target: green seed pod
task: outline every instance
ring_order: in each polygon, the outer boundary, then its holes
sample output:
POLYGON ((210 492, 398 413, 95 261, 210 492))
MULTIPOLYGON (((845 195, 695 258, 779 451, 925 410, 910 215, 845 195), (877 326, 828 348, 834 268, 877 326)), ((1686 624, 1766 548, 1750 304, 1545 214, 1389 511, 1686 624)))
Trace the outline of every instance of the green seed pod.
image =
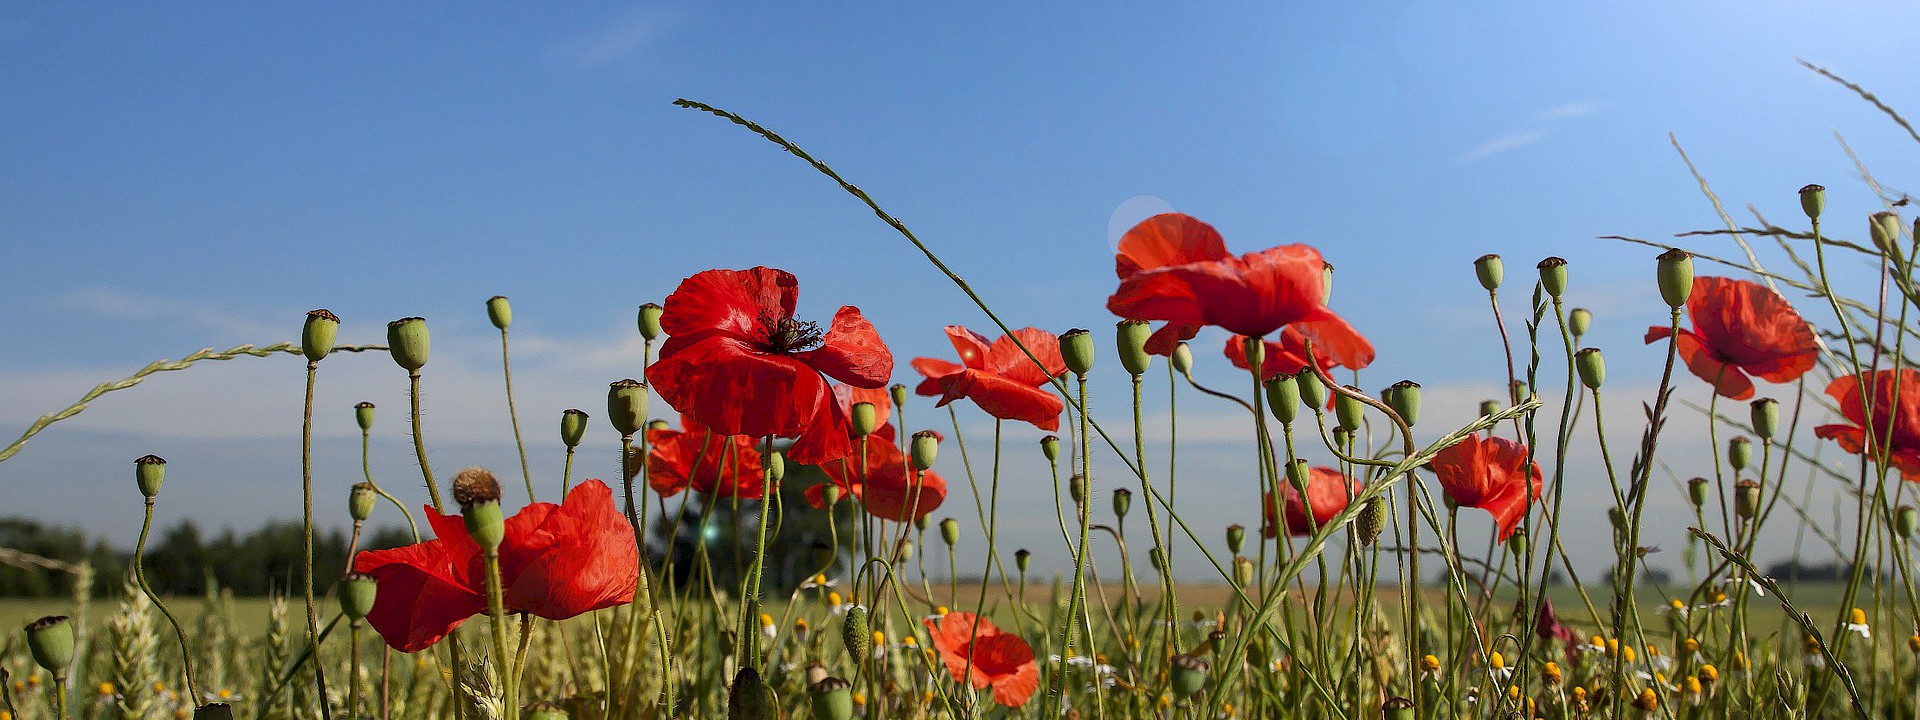
POLYGON ((851 411, 851 421, 852 431, 855 436, 863 438, 873 433, 877 428, 877 412, 875 406, 869 402, 859 402, 853 404, 851 411))
POLYGON ((1591 324, 1592 316, 1591 312, 1584 308, 1574 308, 1568 315, 1568 325, 1569 331, 1574 338, 1579 338, 1587 334, 1591 324))
POLYGON ((1050 462, 1054 462, 1058 460, 1059 439, 1056 435, 1048 435, 1041 438, 1040 444, 1044 455, 1050 462))
POLYGON ((589 423, 589 415, 580 409, 568 409, 563 411, 560 426, 560 436, 564 445, 569 448, 579 447, 589 423))
POLYGON ((1122 320, 1116 324, 1116 346, 1123 366, 1129 374, 1136 376, 1144 374, 1151 365, 1151 357, 1146 351, 1144 346, 1151 333, 1150 325, 1146 321, 1132 320, 1122 320))
POLYGON ((939 524, 939 533, 944 543, 951 547, 957 544, 960 534, 960 527, 958 522, 954 519, 949 517, 941 520, 939 524))
POLYGON ((1410 380, 1403 380, 1391 386, 1385 397, 1387 403, 1410 428, 1416 424, 1421 410, 1421 394, 1420 385, 1410 380))
POLYGON ((1248 337, 1242 340, 1242 350, 1249 367, 1256 374, 1260 373, 1264 367, 1265 351, 1265 343, 1261 339, 1248 337))
POLYGON ((377 591, 375 577, 359 572, 349 574, 341 581, 339 599, 342 612, 349 620, 356 622, 366 617, 373 607, 377 591))
POLYGON ((1301 401, 1300 396, 1300 385, 1295 376, 1282 373, 1270 378, 1265 385, 1267 404, 1274 417, 1282 424, 1291 424, 1297 416, 1301 401))
POLYGON ((737 671, 729 692, 727 720, 777 720, 782 717, 777 696, 773 689, 763 682, 758 672, 752 666, 743 666, 737 671))
POLYGON ((909 396, 908 389, 905 384, 897 383, 889 387, 891 399, 895 407, 899 408, 903 407, 909 396))
POLYGON ((633 435, 642 428, 646 420, 649 402, 648 386, 644 383, 628 378, 610 384, 607 402, 610 421, 617 432, 624 437, 633 435))
POLYGON ((1709 499, 1711 486, 1709 481, 1702 477, 1696 477, 1689 480, 1687 488, 1689 502, 1697 509, 1704 507, 1709 499))
POLYGON ((1116 517, 1120 519, 1124 519, 1130 509, 1132 495, 1131 491, 1125 488, 1116 488, 1112 493, 1112 501, 1113 511, 1116 517))
POLYGON ((842 492, 840 487, 830 482, 824 482, 822 485, 822 500, 829 506, 835 505, 841 498, 842 492))
POLYGON ((1598 390, 1604 383, 1606 372, 1603 356, 1598 348, 1585 348, 1578 351, 1575 355, 1575 364, 1582 384, 1592 390, 1598 390))
POLYGON ((1310 467, 1307 461, 1303 459, 1296 459, 1286 464, 1285 472, 1286 477, 1291 486, 1296 490, 1304 493, 1311 479, 1310 467))
POLYGON ((1627 526, 1627 517, 1624 511, 1618 507, 1612 507, 1607 510, 1608 520, 1615 530, 1624 530, 1627 526))
POLYGON ((1542 288, 1554 299, 1560 299, 1565 291, 1568 281, 1567 261, 1558 257, 1549 257, 1538 263, 1537 267, 1539 271, 1542 288))
POLYGON ((512 313, 509 301, 505 296, 496 295, 487 300, 486 307, 490 322, 497 328, 504 331, 509 327, 512 321, 512 313))
POLYGON ((556 703, 544 701, 528 705, 523 716, 527 720, 569 720, 570 716, 564 707, 556 703))
POLYGON ((341 319, 327 309, 316 309, 307 313, 302 335, 302 352, 309 362, 317 362, 329 354, 334 346, 341 319))
POLYGON ((1384 506, 1384 501, 1379 495, 1369 499, 1363 506, 1356 520, 1356 530, 1360 543, 1364 546, 1371 546, 1377 539, 1384 529, 1386 521, 1384 506))
POLYGON ((430 346, 428 328, 424 318, 416 317, 408 317, 388 323, 387 339, 391 356, 398 365, 410 372, 418 372, 426 363, 430 354, 430 346))
POLYGON ((1743 436, 1736 436, 1728 441, 1728 463, 1736 472, 1746 469, 1751 459, 1751 441, 1743 436))
POLYGON ((1235 556, 1233 564, 1234 570, 1234 580, 1239 587, 1249 587, 1255 580, 1255 565, 1251 559, 1243 556, 1235 556))
POLYGON ((135 459, 136 473, 136 484, 143 496, 149 499, 155 498, 160 491, 164 480, 166 460, 150 454, 135 459))
POLYGON ((1415 720, 1416 716, 1414 702, 1408 698, 1396 696, 1388 699, 1382 706, 1383 720, 1415 720))
POLYGON ((1084 506, 1090 490, 1090 484, 1084 475, 1075 472, 1069 479, 1069 494, 1076 505, 1084 506))
POLYGON ((1296 374, 1295 379, 1302 405, 1317 416, 1322 413, 1328 404, 1329 392, 1320 377, 1310 369, 1296 374))
POLYGON ((775 489, 783 479, 786 468, 784 458, 784 453, 776 451, 763 456, 763 465, 768 479, 775 489))
POLYGON ((1489 399, 1481 401, 1479 408, 1479 412, 1480 416, 1491 416, 1501 411, 1502 407, 1498 401, 1489 399))
POLYGON ((1021 548, 1015 551, 1016 568, 1019 572, 1024 573, 1028 571, 1031 556, 1031 552, 1025 548, 1021 548))
POLYGON ((1920 529, 1920 511, 1909 505, 1901 505, 1896 512, 1894 526, 1902 539, 1911 539, 1915 533, 1916 529, 1920 529))
POLYGON ((1658 256, 1657 279, 1660 292, 1669 307, 1676 308, 1683 307, 1689 298, 1693 285, 1694 274, 1692 256, 1683 250, 1672 248, 1658 256))
POLYGON ((851 682, 831 676, 809 685, 811 715, 814 720, 852 720, 854 709, 851 694, 851 682))
POLYGON ((866 608, 855 605, 848 608, 844 614, 842 625, 842 640, 844 649, 856 663, 862 662, 871 655, 873 644, 869 630, 866 608))
POLYGON ((229 704, 225 703, 214 702, 199 706, 195 708, 192 716, 194 720, 233 720, 234 716, 232 708, 229 704))
POLYGON ((1486 254, 1475 260, 1474 265, 1476 274, 1481 285, 1489 292, 1495 292, 1502 283, 1504 274, 1501 256, 1497 254, 1486 254))
POLYGON ((370 432, 375 416, 375 405, 370 402, 363 401, 354 405, 356 423, 363 432, 370 432))
POLYGON ((647 303, 639 306, 637 317, 638 330, 644 340, 651 341, 658 339, 662 333, 661 320, 664 311, 660 305, 653 303, 647 303))
POLYGON ((37 664, 54 675, 57 680, 64 681, 74 658, 75 648, 75 629, 69 617, 57 615, 43 617, 25 626, 25 632, 30 653, 37 664))
POLYGON ((1171 353, 1169 361, 1175 371, 1184 375, 1191 372, 1193 361, 1192 351, 1187 342, 1181 342, 1176 344, 1171 353))
POLYGON ((1810 220, 1817 221, 1822 213, 1824 206, 1824 187, 1817 184, 1809 184, 1804 186, 1798 191, 1803 211, 1810 220))
POLYGON ((356 522, 363 522, 369 518, 377 498, 377 492, 372 484, 365 482, 359 482, 351 486, 349 494, 348 506, 350 517, 356 522))
POLYGON ((1245 526, 1241 524, 1236 523, 1228 526, 1225 531, 1226 541, 1230 554, 1237 555, 1241 552, 1244 544, 1245 534, 1245 526))
POLYGON ((930 522, 926 515, 921 515, 923 516, 916 517, 913 522, 915 529, 923 533, 927 530, 930 522))
POLYGON ((1088 330, 1075 328, 1059 336, 1058 340, 1062 357, 1067 368, 1078 376, 1084 377, 1093 366, 1095 357, 1093 341, 1088 330))
POLYGON ((1743 519, 1751 519, 1757 515, 1761 506, 1761 487, 1757 482, 1750 480, 1743 480, 1735 484, 1735 509, 1738 516, 1743 519))
POLYGON ((916 470, 929 470, 936 460, 939 441, 939 436, 933 430, 923 430, 913 434, 910 445, 910 457, 912 465, 916 470))
POLYGON ((1183 700, 1191 697, 1204 687, 1210 667, 1207 660, 1193 655, 1180 654, 1170 657, 1171 667, 1170 685, 1176 697, 1183 700))
POLYGON ((1323 260, 1322 282, 1323 284, 1320 302, 1323 306, 1330 303, 1331 297, 1333 291, 1334 267, 1332 263, 1325 263, 1323 260))
POLYGON ((460 508, 466 526, 475 543, 485 550, 496 550, 504 537, 504 518, 500 507, 501 487, 492 473, 483 468, 472 467, 463 470, 455 476, 452 486, 453 497, 460 508))
POLYGON ((1757 437, 1765 441, 1769 441, 1774 437, 1778 427, 1779 416, 1778 403, 1774 398, 1761 398, 1750 403, 1750 417, 1751 427, 1757 437))
MULTIPOLYGON (((1362 426, 1365 405, 1355 397, 1343 394, 1335 398, 1335 409, 1338 426, 1353 432, 1362 426)), ((1359 388, 1349 385, 1348 390, 1358 393, 1359 388)))

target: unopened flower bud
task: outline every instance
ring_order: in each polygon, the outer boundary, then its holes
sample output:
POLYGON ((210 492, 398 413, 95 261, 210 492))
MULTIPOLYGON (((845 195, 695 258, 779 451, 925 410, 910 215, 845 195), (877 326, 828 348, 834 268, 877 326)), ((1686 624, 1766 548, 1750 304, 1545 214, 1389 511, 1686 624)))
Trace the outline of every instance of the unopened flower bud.
POLYGON ((957 544, 960 534, 960 527, 958 522, 954 519, 949 517, 941 520, 939 524, 939 533, 944 543, 951 547, 957 544))
POLYGON ((348 507, 351 518, 356 522, 363 522, 369 518, 377 498, 377 492, 372 484, 365 482, 359 482, 351 486, 349 494, 348 507))
POLYGON ((1228 526, 1225 531, 1226 541, 1230 554, 1238 555, 1241 551, 1244 544, 1245 534, 1245 526, 1241 524, 1236 523, 1228 526))
POLYGON ((1610 523, 1615 530, 1625 530, 1627 526, 1627 515, 1622 509, 1616 506, 1608 508, 1607 515, 1610 523))
POLYGON ((340 322, 338 316, 326 309, 316 309, 307 313, 302 335, 302 352, 309 362, 317 362, 329 354, 334 346, 340 322))
POLYGON ((25 633, 30 654, 39 666, 53 674, 56 679, 63 681, 73 661, 75 652, 75 630, 72 622, 68 616, 55 615, 43 617, 25 626, 25 633))
POLYGON ((416 372, 426 364, 430 353, 429 335, 426 321, 419 317, 408 317, 388 323, 387 340, 391 356, 398 365, 410 372, 416 372))
POLYGON ((1658 287, 1663 298, 1670 308, 1678 308, 1685 305, 1692 291, 1694 276, 1692 256, 1684 250, 1672 248, 1658 256, 1657 275, 1658 287))
POLYGON ((1084 377, 1094 365, 1095 354, 1093 340, 1088 330, 1075 328, 1068 331, 1058 337, 1062 357, 1067 368, 1078 376, 1084 377))
POLYGON ((136 484, 143 496, 149 499, 156 497, 160 491, 164 480, 166 461, 158 456, 149 454, 135 459, 136 473, 136 484))
POLYGON ((1384 529, 1386 521, 1386 515, 1384 507, 1385 502, 1379 495, 1371 498, 1365 503, 1356 519, 1356 533, 1362 546, 1371 546, 1378 538, 1384 529))
POLYGON ((1148 557, 1150 566, 1157 572, 1165 572, 1166 570, 1164 551, 1160 547, 1156 546, 1148 549, 1148 557))
POLYGON ((362 401, 354 406, 356 423, 363 432, 370 432, 372 426, 375 418, 375 405, 370 402, 362 401))
POLYGON ((1550 257, 1540 261, 1537 266, 1542 287, 1548 295, 1557 300, 1564 294, 1568 281, 1567 260, 1557 257, 1550 257))
POLYGON ((858 402, 853 404, 851 411, 851 427, 854 435, 862 438, 873 433, 877 428, 877 414, 875 406, 869 402, 858 402))
POLYGON ((776 451, 764 455, 763 459, 764 469, 766 473, 766 480, 771 483, 771 489, 777 489, 779 484, 783 480, 786 467, 783 452, 776 451))
POLYGON ((580 409, 568 409, 563 411, 560 426, 560 436, 564 445, 569 448, 575 448, 580 444, 589 423, 589 415, 580 409))
POLYGON ((500 506, 501 488, 495 476, 484 468, 472 467, 463 470, 454 477, 452 490, 453 498, 460 507, 465 524, 475 543, 484 550, 491 551, 498 548, 504 537, 504 520, 500 506))
POLYGON ((1517 379, 1510 382, 1509 386, 1510 392, 1510 403, 1516 405, 1520 404, 1525 401, 1531 396, 1531 392, 1526 381, 1517 379))
POLYGON ((1489 292, 1495 292, 1503 282, 1504 272, 1501 256, 1497 254, 1486 254, 1475 260, 1474 264, 1476 275, 1481 285, 1489 292))
POLYGON ((1875 246, 1888 257, 1898 263, 1902 258, 1900 243, 1900 220, 1897 214, 1889 211, 1882 211, 1873 214, 1870 219, 1870 237, 1875 246))
POLYGON ((1582 384, 1591 390, 1599 390, 1604 383, 1606 372, 1603 356, 1598 348, 1584 348, 1575 353, 1574 361, 1582 384))
POLYGON ((1416 425, 1421 409, 1421 389, 1419 384, 1409 380, 1402 380, 1389 387, 1384 398, 1386 402, 1401 418, 1409 428, 1416 425))
POLYGON ((1779 417, 1778 402, 1772 398, 1761 398, 1750 403, 1750 416, 1751 426, 1756 436, 1764 440, 1771 440, 1777 431, 1779 417))
POLYGON ((812 720, 851 720, 854 713, 854 705, 852 700, 851 683, 846 680, 835 677, 827 677, 809 685, 810 707, 812 720))
POLYGON ((1242 556, 1235 556, 1233 563, 1234 571, 1234 579, 1237 585, 1243 587, 1251 586, 1255 579, 1255 569, 1254 562, 1249 558, 1242 556))
POLYGON ((1303 459, 1296 459, 1286 464, 1285 474, 1289 483, 1295 490, 1304 492, 1310 482, 1311 474, 1310 467, 1307 461, 1303 459))
POLYGON ((1728 463, 1736 472, 1746 469, 1751 459, 1751 441, 1744 436, 1736 436, 1728 441, 1728 463))
POLYGON ((1126 488, 1116 488, 1112 494, 1112 501, 1113 511, 1117 519, 1124 519, 1130 508, 1132 495, 1131 491, 1126 488))
POLYGON ((933 430, 923 430, 913 434, 910 445, 910 453, 912 466, 918 470, 928 470, 936 461, 939 438, 933 430))
POLYGON ((1382 706, 1383 720, 1412 720, 1416 717, 1415 705, 1411 699, 1405 697, 1395 696, 1387 700, 1382 706))
POLYGON ((893 562, 897 564, 902 563, 906 563, 912 559, 914 550, 914 545, 913 541, 903 535, 896 542, 894 548, 893 562))
POLYGON ((1502 408, 1498 401, 1489 399, 1481 401, 1479 405, 1479 412, 1480 416, 1491 416, 1498 413, 1502 408))
POLYGON ((1291 424, 1297 416, 1301 401, 1299 381, 1291 374, 1278 374, 1266 381, 1265 388, 1267 404, 1274 417, 1282 424, 1291 424))
POLYGON ((1592 316, 1591 312, 1584 308, 1574 308, 1568 315, 1568 329, 1573 337, 1578 338, 1587 334, 1591 324, 1592 316))
POLYGON ((1515 557, 1525 557, 1529 548, 1529 542, 1528 537, 1523 533, 1517 532, 1508 538, 1507 545, 1508 549, 1515 557))
MULTIPOLYGON (((1352 431, 1359 429, 1362 425, 1365 405, 1358 399, 1347 394, 1341 394, 1335 400, 1336 419, 1339 426, 1352 431)), ((1360 392, 1357 387, 1349 385, 1347 389, 1356 393, 1360 392)))
POLYGON ((192 716, 193 720, 233 720, 234 716, 231 705, 226 703, 213 702, 195 707, 192 716))
POLYGON ((1903 539, 1911 539, 1917 529, 1920 529, 1920 511, 1909 505, 1902 505, 1897 510, 1895 516, 1895 529, 1903 539))
POLYGON ((377 591, 375 578, 367 574, 355 572, 347 575, 340 583, 339 600, 342 612, 350 621, 358 622, 363 619, 370 613, 375 601, 377 591))
POLYGON ((1818 221, 1824 207, 1824 187, 1817 184, 1809 184, 1802 187, 1798 192, 1803 211, 1810 220, 1818 221))
POLYGON ((1696 477, 1689 480, 1687 489, 1689 502, 1697 509, 1704 507, 1709 498, 1710 492, 1710 483, 1706 478, 1696 477))
POLYGON ((1304 407, 1318 416, 1328 404, 1329 392, 1320 377, 1309 368, 1297 374, 1295 380, 1299 388, 1299 396, 1304 407))
POLYGON ((1243 356, 1256 376, 1263 371, 1265 355, 1265 342, 1258 338, 1247 337, 1242 339, 1242 348, 1243 356))
POLYGON ((496 295, 487 300, 486 305, 487 313, 490 321, 496 328, 504 331, 509 327, 512 321, 512 311, 508 299, 504 296, 496 295))
POLYGON ((1150 366, 1151 356, 1145 351, 1145 344, 1151 333, 1150 325, 1146 321, 1132 320, 1123 320, 1116 324, 1116 345, 1122 365, 1129 374, 1136 376, 1143 375, 1150 366))
POLYGON ((1183 341, 1176 344, 1171 353, 1169 360, 1174 370, 1184 375, 1191 372, 1193 357, 1192 351, 1188 343, 1183 341))
POLYGON ((1735 494, 1735 506, 1736 514, 1743 519, 1751 519, 1757 515, 1761 506, 1761 487, 1757 482, 1750 480, 1743 480, 1736 483, 1735 494))
POLYGON ((1084 505, 1090 489, 1090 483, 1085 475, 1076 473, 1069 477, 1069 495, 1076 505, 1084 505))
POLYGON ((612 425, 621 436, 631 436, 640 430, 646 421, 649 402, 648 385, 630 378, 610 383, 607 401, 609 418, 612 425))
POLYGON ((1183 699, 1190 698, 1204 687, 1210 668, 1210 663, 1203 658, 1185 654, 1176 654, 1170 660, 1172 668, 1170 687, 1178 698, 1183 699))
POLYGON ((1024 573, 1028 570, 1031 556, 1031 552, 1025 548, 1021 548, 1015 551, 1016 568, 1019 572, 1024 573))
POLYGON ((777 720, 783 717, 775 691, 764 682, 756 669, 750 666, 742 666, 736 673, 728 697, 728 720, 777 720))
POLYGON ((837 504, 842 495, 842 491, 840 487, 830 482, 824 482, 821 488, 822 498, 826 505, 831 506, 837 504))
POLYGON ((639 306, 637 316, 637 325, 639 334, 647 341, 656 340, 662 333, 661 320, 664 310, 660 305, 653 303, 647 303, 639 306))

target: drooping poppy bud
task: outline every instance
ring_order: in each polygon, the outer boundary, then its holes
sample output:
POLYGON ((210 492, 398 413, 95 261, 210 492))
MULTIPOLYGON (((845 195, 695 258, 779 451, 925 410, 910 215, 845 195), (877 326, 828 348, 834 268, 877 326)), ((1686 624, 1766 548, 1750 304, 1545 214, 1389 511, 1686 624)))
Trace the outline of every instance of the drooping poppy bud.
POLYGON ((1152 331, 1148 322, 1136 320, 1122 320, 1116 324, 1116 346, 1123 366, 1130 375, 1138 376, 1144 374, 1150 366, 1151 356, 1145 351, 1145 344, 1152 331))
POLYGON ((1777 430, 1779 417, 1778 402, 1772 398, 1762 398, 1751 402, 1750 407, 1750 420, 1752 429, 1757 437, 1769 441, 1773 438, 1777 430))
POLYGON ((375 578, 371 575, 356 572, 349 574, 341 581, 339 599, 342 612, 350 621, 357 622, 365 618, 372 608, 375 600, 377 591, 375 578))
POLYGON ((1753 480, 1743 480, 1736 483, 1735 502, 1736 514, 1743 519, 1751 519, 1758 514, 1761 506, 1761 486, 1753 480))
POLYGON ((483 468, 472 467, 463 470, 454 477, 452 490, 453 498, 460 507, 463 519, 471 537, 478 546, 490 552, 498 548, 504 537, 504 520, 500 506, 501 487, 492 473, 483 468))
POLYGON ((1916 530, 1920 530, 1920 511, 1909 505, 1901 505, 1895 513, 1895 529, 1903 539, 1911 539, 1916 530))
POLYGON ((430 342, 426 321, 420 317, 407 317, 388 323, 387 339, 391 356, 398 365, 410 372, 416 372, 425 365, 430 354, 430 342))
POLYGON ((1184 375, 1191 372, 1193 357, 1190 346, 1184 341, 1176 344, 1170 355, 1170 362, 1174 370, 1184 375))
POLYGON ((1873 214, 1870 218, 1870 237, 1876 247, 1897 263, 1902 259, 1902 253, 1899 242, 1900 236, 1900 220, 1897 214, 1889 211, 1882 211, 1873 214))
POLYGON ((856 605, 848 608, 844 614, 842 625, 842 640, 843 646, 849 657, 858 661, 870 656, 872 649, 872 641, 868 626, 867 613, 866 608, 856 605))
POLYGON ((1670 308, 1679 308, 1684 306, 1691 293, 1694 276, 1692 256, 1684 250, 1672 248, 1658 256, 1657 275, 1658 287, 1663 298, 1670 308))
POLYGON ((1486 254, 1475 260, 1474 264, 1476 275, 1483 288, 1489 292, 1495 292, 1503 281, 1504 275, 1503 264, 1501 256, 1497 254, 1486 254))
POLYGON ((1385 397, 1387 403, 1410 428, 1416 424, 1421 410, 1421 392, 1420 385, 1410 380, 1402 380, 1389 387, 1385 397))
POLYGON ((831 506, 837 504, 842 495, 840 487, 830 482, 822 483, 821 489, 822 499, 826 505, 831 506))
POLYGON ((1702 477, 1695 477, 1688 481, 1688 494, 1689 502, 1697 509, 1702 508, 1709 499, 1710 491, 1710 484, 1708 480, 1702 477))
POLYGON ((1126 488, 1116 488, 1112 494, 1112 505, 1115 516, 1120 519, 1124 519, 1130 509, 1132 495, 1131 491, 1126 488))
POLYGON ((512 321, 512 311, 508 299, 504 296, 497 295, 487 299, 486 308, 490 322, 499 330, 507 330, 512 321))
POLYGON ((654 303, 647 303, 639 306, 637 316, 638 333, 647 341, 656 340, 662 333, 661 318, 664 312, 662 306, 654 303))
POLYGON ((575 448, 580 444, 589 423, 589 415, 580 409, 568 409, 563 411, 560 427, 560 436, 564 445, 569 448, 575 448))
POLYGON ((1406 697, 1394 696, 1382 704, 1383 720, 1415 720, 1415 706, 1412 700, 1406 697))
POLYGON ((302 335, 302 352, 309 362, 317 362, 329 354, 334 346, 340 322, 338 316, 326 309, 316 309, 307 313, 302 335))
POLYGON ((73 663, 75 648, 75 630, 69 617, 61 615, 43 617, 25 626, 25 632, 30 653, 37 664, 54 675, 57 680, 65 681, 67 671, 73 663))
POLYGON ((649 403, 648 385, 630 378, 610 383, 607 403, 608 403, 609 420, 618 433, 624 437, 632 435, 639 431, 645 422, 649 403))
POLYGON ((1496 414, 1501 411, 1501 406, 1498 401, 1489 399, 1481 401, 1479 405, 1479 415, 1484 417, 1496 414))
POLYGON ((1158 572, 1163 572, 1166 570, 1163 551, 1160 547, 1156 546, 1149 549, 1148 556, 1150 567, 1158 572))
POLYGON ((923 430, 913 434, 910 445, 910 457, 912 466, 918 470, 927 470, 935 463, 938 448, 939 436, 933 430, 923 430))
POLYGON ((903 407, 909 396, 907 385, 901 383, 897 383, 890 386, 889 390, 892 402, 896 408, 903 407))
POLYGON ((876 409, 871 402, 859 402, 853 404, 850 415, 851 426, 853 434, 859 437, 864 437, 876 431, 877 419, 876 409))
POLYGON ((1299 394, 1303 406, 1318 416, 1327 405, 1329 392, 1320 377, 1310 369, 1297 374, 1295 379, 1299 387, 1299 394))
POLYGON ((1541 284, 1546 293, 1556 300, 1561 298, 1565 291, 1568 280, 1567 260, 1557 257, 1549 257, 1539 262, 1537 268, 1539 272, 1541 284))
POLYGON ((786 468, 783 452, 772 452, 763 454, 763 465, 767 480, 776 488, 783 479, 786 468))
POLYGON ((1092 336, 1086 329, 1074 328, 1058 337, 1061 355, 1068 369, 1078 376, 1084 377, 1090 370, 1094 363, 1095 354, 1092 336))
MULTIPOLYGON (((1341 394, 1335 400, 1336 419, 1339 426, 1350 431, 1355 431, 1362 426, 1365 405, 1358 399, 1346 394, 1341 394)), ((1358 394, 1359 388, 1349 385, 1347 389, 1358 394)))
POLYGON ((1016 567, 1019 572, 1024 573, 1028 571, 1031 556, 1031 552, 1025 548, 1019 548, 1014 554, 1016 562, 1016 567))
POLYGON ((158 456, 149 454, 135 459, 136 473, 136 483, 143 496, 149 499, 155 498, 160 491, 164 480, 166 461, 158 456))
POLYGON ((1803 211, 1810 220, 1817 221, 1822 213, 1824 206, 1824 187, 1817 184, 1809 184, 1802 187, 1798 192, 1803 211))
POLYGON ((1295 490, 1301 492, 1303 498, 1311 478, 1310 466, 1305 459, 1296 459, 1286 464, 1285 473, 1288 482, 1295 490))
POLYGON ((949 517, 941 520, 939 524, 939 533, 944 543, 948 545, 950 548, 957 544, 960 532, 960 527, 958 522, 954 519, 949 517))
POLYGON ((1515 557, 1524 557, 1527 553, 1529 542, 1527 536, 1523 533, 1517 532, 1509 538, 1507 544, 1508 549, 1515 557))
POLYGON ((1048 435, 1041 438, 1040 443, 1044 455, 1051 463, 1058 460, 1059 438, 1054 435, 1048 435))
POLYGON ((1211 664, 1203 658, 1185 654, 1177 654, 1170 658, 1172 669, 1170 680, 1171 688, 1177 697, 1184 700, 1199 692, 1205 685, 1211 664))
POLYGON ((370 402, 363 401, 354 405, 356 423, 363 432, 370 432, 375 416, 375 405, 370 402))
POLYGON ((828 677, 813 683, 809 687, 811 715, 814 720, 849 720, 853 717, 852 686, 850 682, 836 677, 828 677))
POLYGON ((1744 436, 1737 436, 1729 440, 1728 447, 1728 463, 1736 472, 1746 469, 1751 459, 1751 441, 1744 436))
POLYGON ((1377 539, 1384 529, 1386 520, 1384 508, 1384 500, 1378 496, 1373 496, 1364 504, 1356 520, 1356 533, 1362 546, 1371 546, 1377 539))
POLYGON ((1297 416, 1300 405, 1300 385, 1295 376, 1283 373, 1274 376, 1267 381, 1265 387, 1267 403, 1274 417, 1282 424, 1291 424, 1297 416))
POLYGON ((1604 382, 1606 373, 1603 355, 1598 348, 1584 348, 1575 353, 1575 364, 1582 384, 1592 390, 1599 390, 1604 382))
POLYGON ((781 715, 777 697, 773 689, 764 683, 757 670, 750 666, 743 666, 737 671, 729 692, 727 720, 777 720, 781 715))
POLYGON ((1238 555, 1241 551, 1244 544, 1245 532, 1245 526, 1241 524, 1236 523, 1228 526, 1225 531, 1227 546, 1231 554, 1238 555))
POLYGON ((369 518, 377 498, 377 494, 374 486, 366 482, 359 482, 351 486, 349 494, 348 507, 350 516, 356 522, 363 522, 369 518))
POLYGON ((1577 339, 1587 334, 1591 324, 1592 316, 1591 312, 1584 308, 1574 308, 1568 315, 1568 329, 1572 336, 1577 339))

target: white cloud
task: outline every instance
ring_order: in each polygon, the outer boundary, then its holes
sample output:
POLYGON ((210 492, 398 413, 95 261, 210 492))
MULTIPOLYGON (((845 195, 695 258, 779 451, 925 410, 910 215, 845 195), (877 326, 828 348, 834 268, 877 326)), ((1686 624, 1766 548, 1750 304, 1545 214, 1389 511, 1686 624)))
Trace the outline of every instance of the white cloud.
POLYGON ((562 52, 585 66, 596 66, 615 62, 631 55, 659 36, 662 22, 655 15, 634 10, 601 27, 594 32, 562 47, 562 52))
POLYGON ((251 317, 215 307, 172 299, 141 295, 105 286, 85 286, 56 298, 55 303, 58 308, 120 320, 147 320, 168 318, 185 321, 227 336, 270 337, 284 334, 285 329, 281 324, 261 322, 251 317))
POLYGON ((1542 129, 1533 129, 1497 137, 1485 142, 1459 157, 1456 161, 1462 164, 1470 164, 1500 154, 1540 142, 1549 135, 1549 131, 1542 129))

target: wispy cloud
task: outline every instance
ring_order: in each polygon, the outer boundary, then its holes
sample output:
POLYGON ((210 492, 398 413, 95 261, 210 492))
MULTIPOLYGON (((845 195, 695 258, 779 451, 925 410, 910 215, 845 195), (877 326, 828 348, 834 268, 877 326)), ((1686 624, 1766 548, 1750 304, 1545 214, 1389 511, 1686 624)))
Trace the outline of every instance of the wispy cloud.
POLYGON ((1535 116, 1536 120, 1549 121, 1587 116, 1598 112, 1602 107, 1601 103, 1588 101, 1566 103, 1554 106, 1542 111, 1535 116))
POLYGON ((662 22, 655 14, 635 11, 621 16, 582 38, 563 46, 562 52, 584 66, 598 66, 618 61, 631 55, 659 36, 662 22))
POLYGON ((222 334, 252 337, 272 337, 285 334, 284 327, 220 308, 172 299, 144 295, 106 286, 86 286, 67 293, 55 299, 54 303, 61 309, 121 320, 142 320, 169 317, 186 321, 222 334))
POLYGON ((1546 138, 1551 133, 1544 129, 1534 129, 1500 136, 1483 143, 1458 158, 1458 163, 1465 164, 1477 162, 1496 155, 1537 143, 1546 138))

